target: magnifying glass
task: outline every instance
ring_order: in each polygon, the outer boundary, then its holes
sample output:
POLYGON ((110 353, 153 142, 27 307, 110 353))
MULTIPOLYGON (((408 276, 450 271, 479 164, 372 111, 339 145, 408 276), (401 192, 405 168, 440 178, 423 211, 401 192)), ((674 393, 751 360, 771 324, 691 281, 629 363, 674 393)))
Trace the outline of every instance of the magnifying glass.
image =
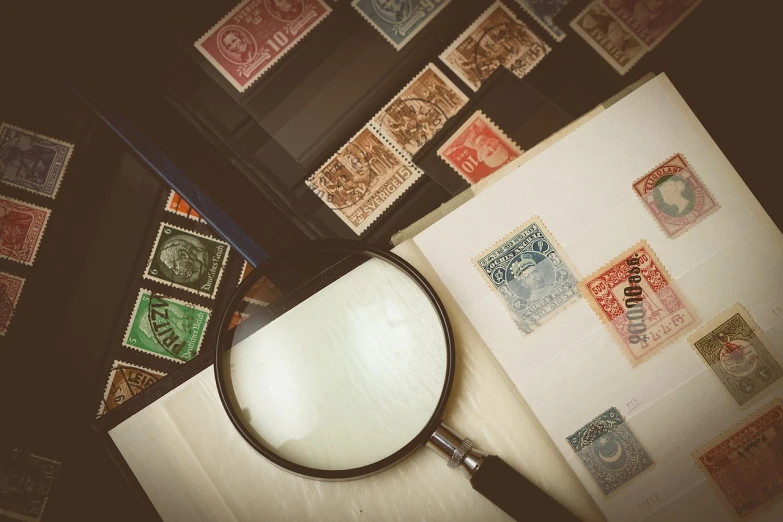
POLYGON ((449 320, 439 297, 421 274, 400 257, 367 244, 345 240, 314 241, 264 262, 252 271, 235 293, 223 318, 216 352, 215 373, 220 399, 233 425, 248 443, 271 462, 295 474, 319 480, 349 480, 371 475, 396 464, 424 444, 446 459, 449 469, 461 468, 474 489, 517 520, 578 520, 568 511, 500 459, 475 448, 471 439, 463 437, 441 422, 455 374, 455 344, 449 320))

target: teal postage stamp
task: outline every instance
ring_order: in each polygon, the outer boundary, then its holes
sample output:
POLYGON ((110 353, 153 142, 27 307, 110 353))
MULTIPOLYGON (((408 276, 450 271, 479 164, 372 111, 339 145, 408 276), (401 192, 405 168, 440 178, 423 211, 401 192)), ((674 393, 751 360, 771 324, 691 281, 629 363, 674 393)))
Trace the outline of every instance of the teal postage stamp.
POLYGON ((144 278, 196 293, 210 298, 214 298, 222 276, 230 248, 226 242, 163 223, 160 228, 148 263, 144 274, 144 278))
POLYGON ((372 25, 398 50, 411 40, 418 32, 446 6, 452 0, 353 0, 352 4, 357 11, 372 25))
POLYGON ((123 344, 127 347, 136 349, 178 362, 190 361, 199 351, 210 315, 209 310, 199 306, 156 294, 142 288, 139 293, 125 336, 123 344))

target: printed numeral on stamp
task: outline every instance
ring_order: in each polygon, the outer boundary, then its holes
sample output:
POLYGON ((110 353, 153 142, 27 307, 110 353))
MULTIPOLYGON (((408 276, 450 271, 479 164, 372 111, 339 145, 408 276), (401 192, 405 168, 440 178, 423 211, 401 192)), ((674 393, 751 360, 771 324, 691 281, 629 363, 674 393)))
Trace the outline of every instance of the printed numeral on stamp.
POLYGON ((0 335, 4 336, 7 332, 21 293, 25 280, 23 278, 2 272, 0 272, 0 335))
POLYGON ((356 10, 382 34, 398 51, 428 24, 451 0, 409 0, 401 1, 353 0, 352 4, 356 10))
POLYGON ((166 204, 165 210, 175 214, 195 220, 203 222, 199 214, 177 193, 172 189, 166 204))
POLYGON ((0 452, 0 518, 27 521, 40 521, 42 517, 52 489, 62 463, 19 449, 0 452))
POLYGON ((119 406, 156 382, 167 374, 161 372, 115 360, 109 375, 102 401, 98 409, 97 418, 119 406))
POLYGON ((26 265, 32 265, 43 235, 45 227, 51 212, 47 209, 6 197, 0 196, 0 256, 11 260, 20 262, 26 265))

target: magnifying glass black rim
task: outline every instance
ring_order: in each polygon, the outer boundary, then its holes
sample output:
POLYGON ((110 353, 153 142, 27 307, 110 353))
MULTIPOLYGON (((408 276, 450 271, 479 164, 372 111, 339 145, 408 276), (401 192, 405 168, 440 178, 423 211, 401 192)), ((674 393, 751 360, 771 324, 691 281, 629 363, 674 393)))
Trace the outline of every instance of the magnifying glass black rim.
POLYGON ((257 451, 276 465, 298 475, 325 480, 344 480, 366 476, 379 472, 397 463, 421 445, 425 444, 440 425, 442 417, 453 383, 455 363, 455 349, 452 329, 444 307, 435 291, 422 275, 406 261, 396 255, 360 241, 341 239, 325 239, 312 241, 285 251, 266 260, 250 273, 235 291, 222 318, 216 345, 214 371, 220 400, 231 422, 244 439, 257 451), (324 470, 300 465, 282 458, 257 441, 244 424, 231 402, 227 385, 223 373, 223 354, 231 338, 227 334, 235 311, 248 290, 273 267, 292 259, 300 259, 305 255, 328 251, 337 252, 350 252, 368 255, 389 262, 411 277, 426 294, 439 316, 447 345, 447 371, 443 389, 436 408, 426 426, 407 444, 392 454, 372 464, 344 470, 324 470))

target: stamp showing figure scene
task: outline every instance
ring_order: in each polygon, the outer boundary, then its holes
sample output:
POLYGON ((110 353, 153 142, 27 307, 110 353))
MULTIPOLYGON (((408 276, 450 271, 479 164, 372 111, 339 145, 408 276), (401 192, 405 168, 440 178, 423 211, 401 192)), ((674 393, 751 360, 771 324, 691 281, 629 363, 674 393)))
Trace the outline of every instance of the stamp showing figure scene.
POLYGON ((741 519, 746 519, 769 509, 783 498, 783 401, 776 399, 693 454, 696 464, 708 478, 713 487, 724 501, 724 505, 741 519))
POLYGON ((670 275, 647 243, 642 240, 580 283, 580 290, 603 323, 610 326, 610 330, 633 366, 639 364, 680 336, 697 322, 696 314, 688 307, 683 296, 675 286, 670 275))
POLYGON ((365 126, 354 138, 345 145, 325 164, 306 181, 307 186, 325 203, 358 235, 365 231, 383 212, 421 176, 422 172, 411 164, 394 149, 371 127, 365 126))
POLYGON ((299 42, 308 32, 328 15, 332 11, 323 0, 244 0, 196 42, 195 46, 220 73, 237 89, 241 92, 245 91, 249 85, 274 65, 285 53, 299 42))
POLYGON ((474 184, 498 170, 521 155, 523 151, 485 115, 481 111, 477 111, 444 143, 438 151, 438 155, 445 161, 469 183, 474 184))
POLYGON ((453 116, 467 103, 468 99, 456 86, 433 65, 431 63, 420 73, 388 104, 373 117, 371 125, 401 150, 412 156, 442 128, 447 120, 453 116))
POLYGON ((0 518, 27 521, 40 521, 42 517, 61 466, 60 462, 19 449, 0 451, 0 509, 0 518))
POLYGON ((554 18, 563 8, 567 6, 570 0, 516 0, 518 4, 546 30, 558 42, 562 41, 567 34, 554 23, 554 18))
POLYGON ((161 372, 115 360, 111 370, 97 415, 99 417, 119 406, 156 382, 167 374, 161 372))
POLYGON ((679 152, 635 182, 633 188, 668 237, 673 238, 681 234, 720 207, 685 158, 679 152))
POLYGON ((594 1, 585 8, 570 24, 573 30, 578 34, 610 65, 622 76, 646 54, 645 44, 629 30, 598 1, 594 1))
POLYGON ((32 265, 41 242, 46 225, 51 213, 49 209, 26 203, 8 197, 0 196, 0 256, 27 265, 32 265))
POLYGON ((50 198, 55 198, 74 148, 72 144, 41 135, 3 122, 0 126, 0 181, 50 198))
POLYGON ((577 272, 540 218, 536 216, 510 233, 482 254, 473 259, 473 263, 494 292, 505 304, 509 313, 523 333, 531 333, 545 322, 579 298, 577 272))
POLYGON ((25 279, 4 272, 0 272, 0 336, 4 336, 7 332, 9 327, 21 294, 25 279))
POLYGON ((139 293, 123 342, 125 346, 154 354, 160 357, 182 363, 192 359, 199 351, 209 318, 210 312, 205 308, 172 298, 154 294, 148 290, 142 289, 139 293))
POLYGON ((482 83, 499 67, 504 67, 521 79, 534 68, 551 49, 508 9, 505 5, 498 1, 489 8, 454 42, 440 56, 441 60, 474 91, 478 91, 482 83))
POLYGON ((160 227, 148 264, 144 273, 144 278, 156 281, 202 295, 213 299, 221 279, 230 248, 227 243, 164 223, 160 227))
POLYGON ((603 6, 619 18, 650 50, 661 41, 699 4, 702 0, 675 0, 661 1, 639 0, 602 0, 603 6))
POLYGON ((199 215, 178 193, 173 190, 172 189, 166 204, 165 209, 169 212, 198 221, 204 222, 199 215))
POLYGON ((654 462, 636 437, 617 408, 611 407, 567 438, 568 443, 577 455, 604 495, 608 496, 646 470, 652 467, 654 462))
POLYGON ((406 44, 428 24, 451 0, 353 0, 352 5, 364 18, 398 50, 406 44))
POLYGON ((688 341, 713 371, 740 406, 747 403, 783 376, 783 370, 771 351, 771 346, 746 309, 741 304, 737 303, 689 336, 688 341))

